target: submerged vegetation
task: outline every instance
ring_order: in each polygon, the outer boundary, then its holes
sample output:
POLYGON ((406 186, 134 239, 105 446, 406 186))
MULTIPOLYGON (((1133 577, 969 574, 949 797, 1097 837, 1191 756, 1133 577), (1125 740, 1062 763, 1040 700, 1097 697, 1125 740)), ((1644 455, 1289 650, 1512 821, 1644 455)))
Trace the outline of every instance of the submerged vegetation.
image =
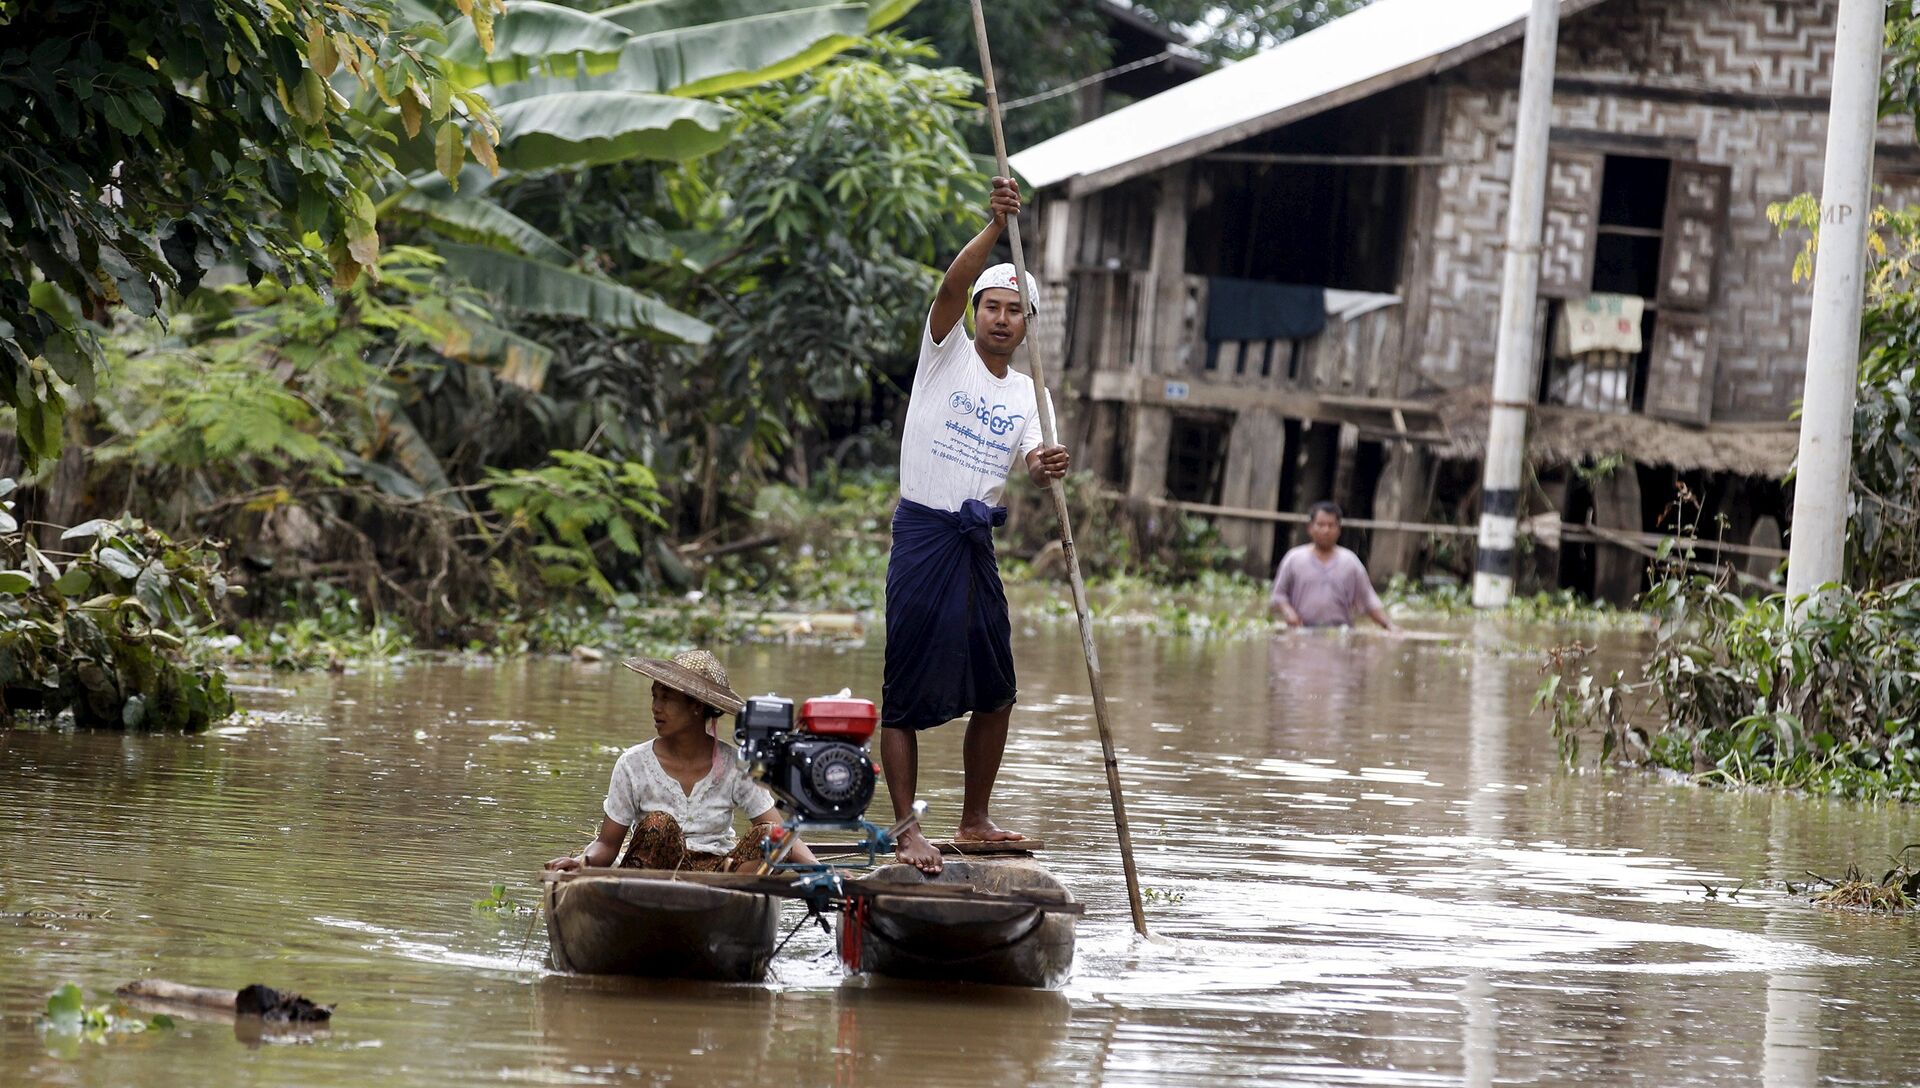
POLYGON ((1904 855, 1915 847, 1907 846, 1898 860, 1876 880, 1868 876, 1857 866, 1851 866, 1840 879, 1816 876, 1804 889, 1812 904, 1830 909, 1856 911, 1866 913, 1903 914, 1916 910, 1916 900, 1920 895, 1920 872, 1907 864, 1904 855))
POLYGON ((152 1030, 169 1030, 176 1026, 172 1017, 162 1013, 143 1018, 118 1001, 87 1005, 82 988, 77 983, 67 982, 49 996, 39 1025, 41 1030, 64 1038, 88 1042, 101 1043, 116 1035, 130 1035, 152 1030))

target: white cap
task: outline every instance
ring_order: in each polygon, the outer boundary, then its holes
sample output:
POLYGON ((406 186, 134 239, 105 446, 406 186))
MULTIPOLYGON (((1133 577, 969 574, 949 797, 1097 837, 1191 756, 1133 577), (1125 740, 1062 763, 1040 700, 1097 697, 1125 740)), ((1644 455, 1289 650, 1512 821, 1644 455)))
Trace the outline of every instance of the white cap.
MULTIPOLYGON (((982 272, 973 284, 969 297, 970 305, 977 305, 979 295, 986 289, 999 288, 1017 291, 1015 266, 1010 263, 1001 263, 988 268, 982 272)), ((1026 276, 1028 307, 1038 307, 1037 281, 1030 271, 1026 276)))

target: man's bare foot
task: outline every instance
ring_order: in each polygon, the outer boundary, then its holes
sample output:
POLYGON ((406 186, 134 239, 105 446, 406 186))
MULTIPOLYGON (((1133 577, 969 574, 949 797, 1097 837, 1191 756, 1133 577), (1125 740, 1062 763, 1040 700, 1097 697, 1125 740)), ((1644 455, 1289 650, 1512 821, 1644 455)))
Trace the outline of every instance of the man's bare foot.
POLYGON ((956 841, 994 842, 1022 841, 1027 837, 1021 834, 1001 829, 989 819, 976 822, 963 822, 956 831, 956 841))
POLYGON ((929 875, 937 875, 943 870, 943 861, 939 850, 916 828, 911 828, 901 835, 897 843, 896 856, 900 862, 912 865, 929 875))

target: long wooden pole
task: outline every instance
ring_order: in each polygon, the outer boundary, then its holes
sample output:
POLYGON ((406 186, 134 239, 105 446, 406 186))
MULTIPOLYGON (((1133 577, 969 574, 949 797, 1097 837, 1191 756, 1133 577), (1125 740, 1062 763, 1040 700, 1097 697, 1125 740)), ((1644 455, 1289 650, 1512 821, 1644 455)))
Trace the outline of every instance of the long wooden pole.
MULTIPOLYGON (((1110 798, 1127 886, 1134 929, 1143 937, 1148 933, 1104 692, 1104 684, 1093 635, 1085 587, 1078 562, 1062 481, 1055 479, 1048 489, 1061 531, 1063 549, 1086 662, 1110 798)), ((1032 327, 1036 301, 1028 296, 1023 246, 1017 217, 1008 217, 1008 227, 1020 307, 1027 320, 1028 355, 1036 388, 1043 440, 1050 446, 1057 441, 1044 365, 1032 327)), ((994 72, 981 0, 971 0, 989 119, 999 174, 1012 178, 1002 124, 994 72)))

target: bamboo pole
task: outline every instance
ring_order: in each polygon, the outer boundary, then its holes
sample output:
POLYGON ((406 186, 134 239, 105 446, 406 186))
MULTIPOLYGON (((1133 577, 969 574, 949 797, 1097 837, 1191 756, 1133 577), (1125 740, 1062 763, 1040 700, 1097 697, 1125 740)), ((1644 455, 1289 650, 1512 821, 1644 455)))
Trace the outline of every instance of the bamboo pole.
MULTIPOLYGON (((1093 635, 1085 585, 1080 571, 1062 482, 1056 479, 1047 488, 1061 529, 1062 543, 1103 753, 1105 772, 1127 887, 1134 929, 1143 937, 1148 933, 1104 692, 1104 684, 1093 635)), ((1036 301, 1028 296, 1026 266, 1017 215, 1007 220, 1015 273, 1015 285, 1027 326, 1028 357, 1036 390, 1043 440, 1047 445, 1056 445, 1056 432, 1043 361, 1031 331, 1036 301)), ((999 102, 981 0, 971 0, 972 10, 997 167, 1001 176, 1012 177, 1001 119, 999 102)))

